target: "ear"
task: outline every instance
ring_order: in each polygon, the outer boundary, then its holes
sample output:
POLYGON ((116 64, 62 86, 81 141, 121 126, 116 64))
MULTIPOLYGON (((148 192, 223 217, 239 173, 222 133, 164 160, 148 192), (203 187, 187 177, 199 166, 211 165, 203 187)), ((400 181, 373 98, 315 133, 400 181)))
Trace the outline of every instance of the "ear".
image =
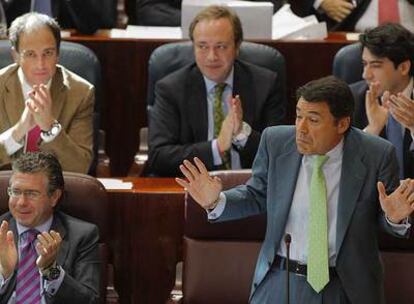
POLYGON ((397 68, 401 73, 404 76, 410 75, 409 74, 411 66, 411 61, 407 59, 399 64, 397 68))
POLYGON ((351 123, 351 119, 348 115, 347 117, 342 117, 344 118, 339 119, 337 126, 338 126, 338 133, 340 134, 344 134, 349 128, 351 123))
POLYGON ((54 191, 51 196, 51 206, 54 207, 55 207, 57 203, 58 203, 60 198, 62 195, 62 190, 60 189, 58 189, 54 191))
POLYGON ((14 62, 18 64, 19 59, 19 55, 15 48, 13 46, 11 49, 11 54, 13 58, 14 62))

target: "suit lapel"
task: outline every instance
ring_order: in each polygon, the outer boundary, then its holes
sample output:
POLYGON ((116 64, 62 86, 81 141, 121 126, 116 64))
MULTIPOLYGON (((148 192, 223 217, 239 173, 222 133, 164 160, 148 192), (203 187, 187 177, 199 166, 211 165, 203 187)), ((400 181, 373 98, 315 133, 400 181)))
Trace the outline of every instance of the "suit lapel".
POLYGON ((277 240, 275 244, 279 244, 285 230, 286 225, 292 203, 294 192, 296 188, 296 183, 298 176, 302 158, 302 154, 299 154, 294 143, 289 142, 285 153, 279 156, 276 161, 276 168, 272 168, 276 174, 276 182, 272 186, 275 190, 275 197, 274 201, 278 202, 276 208, 275 216, 272 217, 275 225, 274 227, 279 227, 282 229, 277 229, 279 235, 276 235, 274 239, 277 240))
POLYGON ((243 111, 243 120, 250 124, 254 123, 253 122, 253 118, 255 113, 255 102, 256 98, 255 87, 245 85, 253 83, 251 75, 242 65, 239 61, 235 61, 234 66, 233 94, 233 96, 239 95, 241 100, 243 111))
POLYGON ((66 78, 63 74, 62 69, 58 66, 56 72, 52 80, 50 90, 52 101, 52 113, 55 118, 58 119, 63 109, 63 106, 65 102, 68 83, 67 79, 66 78))
POLYGON ((355 208, 363 185, 367 170, 362 161, 363 155, 359 148, 361 144, 359 139, 357 137, 355 131, 351 130, 345 138, 340 183, 338 203, 337 220, 336 252, 339 252, 355 208))
POLYGON ((18 76, 17 71, 18 67, 16 65, 16 69, 10 74, 10 76, 5 84, 5 95, 4 99, 5 105, 5 109, 11 125, 14 125, 19 120, 22 113, 24 109, 25 105, 22 89, 18 76))
POLYGON ((57 264, 62 266, 66 264, 65 263, 66 257, 69 251, 70 245, 68 240, 66 237, 66 229, 64 225, 63 224, 61 216, 59 212, 55 212, 53 221, 51 226, 51 230, 52 229, 59 233, 62 239, 61 245, 58 253, 57 260, 57 264))
POLYGON ((190 70, 189 77, 186 83, 186 92, 189 92, 189 96, 186 96, 185 101, 187 109, 193 109, 189 111, 190 115, 189 118, 189 122, 191 126, 194 133, 194 138, 197 140, 206 140, 208 136, 208 124, 207 103, 206 86, 202 75, 198 68, 194 65, 190 70))

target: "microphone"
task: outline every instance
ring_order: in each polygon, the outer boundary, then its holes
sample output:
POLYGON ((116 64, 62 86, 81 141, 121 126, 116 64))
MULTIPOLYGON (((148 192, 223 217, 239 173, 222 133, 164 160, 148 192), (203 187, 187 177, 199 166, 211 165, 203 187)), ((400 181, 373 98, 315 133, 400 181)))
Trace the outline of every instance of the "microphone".
POLYGON ((285 264, 286 272, 286 289, 287 293, 286 302, 288 304, 290 304, 290 284, 289 271, 290 253, 291 236, 288 232, 286 235, 285 233, 284 239, 286 250, 286 266, 285 264))

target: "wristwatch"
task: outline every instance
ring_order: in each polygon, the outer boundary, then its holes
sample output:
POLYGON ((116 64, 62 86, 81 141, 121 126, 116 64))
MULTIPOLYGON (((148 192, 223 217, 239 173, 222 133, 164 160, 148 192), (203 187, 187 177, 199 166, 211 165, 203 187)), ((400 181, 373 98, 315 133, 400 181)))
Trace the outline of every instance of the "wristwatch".
POLYGON ((45 280, 50 281, 57 280, 55 279, 59 278, 61 271, 59 266, 55 263, 46 268, 41 270, 42 276, 45 280))
POLYGON ((60 132, 62 128, 61 124, 56 120, 54 120, 49 130, 41 130, 41 134, 40 134, 43 141, 48 142, 52 141, 60 132))
POLYGON ((240 133, 233 137, 232 142, 237 145, 238 144, 246 140, 248 140, 247 139, 251 133, 252 129, 251 129, 250 125, 243 121, 242 124, 242 129, 240 133))

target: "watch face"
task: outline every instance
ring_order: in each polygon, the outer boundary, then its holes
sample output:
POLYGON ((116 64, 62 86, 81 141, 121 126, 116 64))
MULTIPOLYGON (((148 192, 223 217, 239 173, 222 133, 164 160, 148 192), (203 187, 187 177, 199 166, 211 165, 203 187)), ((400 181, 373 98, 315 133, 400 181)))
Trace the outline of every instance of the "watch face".
POLYGON ((49 269, 49 272, 46 277, 47 280, 54 280, 58 278, 60 274, 60 268, 58 267, 53 267, 49 269))
POLYGON ((50 134, 53 136, 57 134, 59 130, 59 127, 57 126, 53 126, 51 130, 50 129, 50 134))

